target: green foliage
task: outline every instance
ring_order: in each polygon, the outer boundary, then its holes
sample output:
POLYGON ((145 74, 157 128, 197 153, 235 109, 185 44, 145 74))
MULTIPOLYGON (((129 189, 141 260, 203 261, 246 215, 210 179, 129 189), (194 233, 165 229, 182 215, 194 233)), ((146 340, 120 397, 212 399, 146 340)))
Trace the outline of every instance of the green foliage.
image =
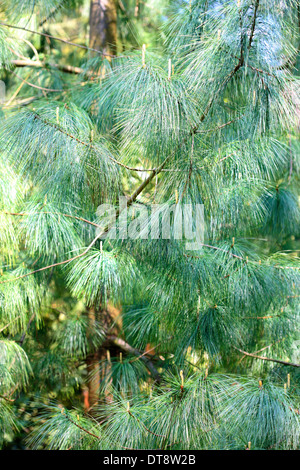
POLYGON ((89 352, 94 350, 102 344, 104 337, 103 327, 99 324, 94 324, 92 328, 91 326, 86 318, 71 318, 62 323, 56 333, 56 341, 59 353, 68 357, 85 358, 89 352))
POLYGON ((134 268, 134 260, 125 252, 120 252, 115 250, 107 251, 101 250, 92 250, 74 263, 68 275, 68 283, 74 295, 78 297, 84 296, 88 305, 94 305, 105 304, 108 298, 114 299, 116 302, 121 295, 126 296, 126 284, 129 277, 132 281, 137 274, 134 268))
MULTIPOLYGON (((86 49, 84 15, 89 3, 78 1, 26 1, 17 9, 15 1, 7 0, 2 5, 0 31, 0 67, 7 93, 0 115, 0 443, 5 449, 19 431, 23 446, 40 449, 243 449, 251 445, 251 449, 300 449, 299 407, 299 223, 299 13, 296 0, 203 0, 163 2, 164 16, 156 0, 143 3, 127 0, 118 5, 118 57, 105 57, 86 49), (182 204, 204 204, 205 236, 196 250, 186 249, 187 233, 178 241, 173 225, 168 239, 158 229, 153 240, 145 234, 174 207, 169 221, 177 220, 182 204), (109 202, 119 218, 122 211, 117 205, 121 196, 128 202, 127 230, 134 221, 141 236, 117 239, 100 235, 111 228, 98 206, 109 202), (30 27, 53 33, 46 38, 24 30, 30 27), (148 219, 139 215, 160 203, 161 214, 152 212, 148 219), (68 27, 74 42, 56 40, 68 27), (22 429, 25 423, 30 432, 26 441, 22 429)), ((196 230, 193 214, 186 214, 189 230, 196 230)))
POLYGON ((186 377, 168 373, 159 394, 135 394, 133 399, 120 395, 115 389, 113 401, 97 409, 97 416, 103 424, 98 424, 94 421, 59 408, 52 407, 45 411, 45 424, 39 426, 31 440, 36 448, 50 440, 50 448, 66 448, 66 444, 78 447, 77 440, 82 439, 81 449, 107 448, 114 449, 176 449, 219 448, 220 444, 227 449, 236 449, 245 448, 250 441, 253 449, 282 448, 296 448, 299 437, 299 419, 296 410, 292 409, 291 395, 271 382, 260 385, 258 380, 225 376, 220 374, 208 376, 197 373, 186 377))
POLYGON ((40 313, 43 297, 45 297, 45 287, 38 284, 34 278, 30 277, 25 277, 12 284, 8 281, 12 278, 28 274, 28 269, 22 268, 18 268, 7 275, 3 276, 4 283, 0 285, 0 297, 1 323, 9 323, 8 330, 10 333, 15 334, 25 328, 30 316, 34 315, 38 321, 40 317, 40 313))
POLYGON ((85 197, 91 198, 96 197, 95 204, 100 201, 100 197, 109 196, 114 191, 115 185, 110 189, 110 177, 117 187, 118 171, 110 159, 113 158, 108 148, 100 137, 93 139, 93 123, 85 112, 72 104, 41 102, 35 111, 27 110, 12 115, 1 132, 1 137, 5 143, 5 153, 10 156, 12 164, 26 178, 30 175, 32 183, 40 185, 42 194, 46 194, 62 203, 68 201, 77 204, 85 197), (96 182, 102 188, 102 195, 94 195, 96 182), (89 195, 84 196, 87 186, 91 188, 89 195))

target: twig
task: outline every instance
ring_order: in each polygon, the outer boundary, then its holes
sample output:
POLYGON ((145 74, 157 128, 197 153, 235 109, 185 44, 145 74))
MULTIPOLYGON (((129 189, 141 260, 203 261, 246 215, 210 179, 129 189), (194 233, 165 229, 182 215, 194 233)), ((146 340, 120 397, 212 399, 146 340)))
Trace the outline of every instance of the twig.
MULTIPOLYGON (((35 118, 38 119, 45 124, 55 129, 65 135, 71 139, 84 146, 94 150, 97 152, 98 150, 92 143, 88 143, 84 141, 83 141, 69 133, 62 128, 56 124, 50 122, 42 118, 36 113, 35 114, 35 118)), ((147 171, 151 172, 155 171, 155 168, 147 169, 134 168, 127 165, 117 160, 110 156, 108 156, 109 159, 118 165, 131 171, 143 171, 141 172, 147 171)))
POLYGON ((165 438, 166 437, 165 435, 161 435, 154 432, 147 428, 145 424, 130 411, 130 410, 131 409, 127 410, 130 416, 137 420, 140 424, 141 423, 145 430, 153 435, 157 437, 161 437, 165 438))
MULTIPOLYGON (((278 343, 284 340, 287 337, 282 337, 284 338, 281 338, 277 341, 273 343, 272 343, 269 345, 264 347, 259 350, 256 351, 252 354, 256 354, 272 347, 273 345, 278 343)), ((244 355, 240 360, 238 363, 239 364, 241 363, 246 356, 244 355)))
POLYGON ((0 329, 0 333, 3 333, 1 332, 5 330, 5 329, 19 318, 20 318, 20 315, 19 315, 10 322, 0 329))
POLYGON ((259 5, 259 0, 256 0, 254 9, 254 13, 252 25, 249 39, 248 50, 251 48, 252 43, 255 30, 257 14, 257 12, 259 5))
POLYGON ((95 438, 99 440, 101 440, 101 437, 91 432, 74 421, 65 413, 62 413, 68 420, 69 421, 74 425, 84 432, 95 438))
POLYGON ((31 87, 40 90, 48 92, 63 92, 63 90, 59 89, 54 89, 42 87, 31 83, 21 77, 17 74, 11 70, 10 69, 10 73, 11 73, 24 83, 25 83, 31 87))
POLYGON ((296 367, 300 367, 300 364, 294 363, 289 362, 275 359, 270 358, 261 356, 257 356, 256 354, 249 353, 238 348, 234 346, 233 347, 234 349, 247 356, 249 356, 257 359, 264 360, 272 362, 278 363, 289 366, 296 367))
POLYGON ((151 351, 155 350, 161 343, 159 343, 150 349, 141 354, 137 357, 134 359, 128 362, 130 362, 130 363, 134 362, 138 360, 142 357, 148 355, 150 352, 151 351))
POLYGON ((93 48, 79 44, 71 42, 65 39, 59 38, 46 33, 38 32, 27 28, 9 24, 4 22, 0 21, 0 25, 10 28, 21 30, 42 36, 51 39, 62 42, 63 43, 87 50, 95 52, 103 56, 107 56, 112 58, 117 57, 117 56, 106 53, 103 52, 93 48))
MULTIPOLYGON (((40 61, 34 61, 27 59, 14 59, 10 62, 17 67, 31 67, 44 68, 48 66, 51 67, 56 68, 61 71, 68 73, 78 74, 82 74, 85 73, 84 69, 77 67, 69 65, 60 64, 52 63, 44 63, 39 60, 40 61)), ((87 70, 86 75, 90 75, 90 71, 89 73, 87 70)))
POLYGON ((12 399, 11 399, 5 396, 1 395, 0 394, 0 398, 1 398, 9 402, 13 402, 16 400, 12 399))
POLYGON ((73 218, 77 220, 81 221, 98 228, 102 227, 98 224, 81 217, 69 214, 57 212, 43 211, 31 213, 17 213, 5 211, 0 211, 1 212, 5 214, 15 216, 19 216, 23 217, 24 216, 28 216, 34 214, 51 214, 65 217, 69 218, 73 218))
POLYGON ((217 131, 218 130, 222 129, 227 126, 237 121, 245 116, 246 115, 242 115, 225 123, 221 125, 216 127, 216 128, 204 130, 202 131, 197 131, 198 134, 213 132, 217 131))

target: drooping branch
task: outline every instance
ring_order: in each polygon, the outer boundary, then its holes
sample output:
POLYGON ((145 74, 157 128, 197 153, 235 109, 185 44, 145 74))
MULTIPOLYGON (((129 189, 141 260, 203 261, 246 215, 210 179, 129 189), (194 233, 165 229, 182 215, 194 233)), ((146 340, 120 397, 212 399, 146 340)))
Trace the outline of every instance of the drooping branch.
POLYGON ((19 314, 17 317, 12 320, 12 321, 8 323, 3 327, 0 329, 0 333, 1 333, 7 328, 14 322, 21 317, 20 316, 19 314))
MULTIPOLYGON (((90 225, 94 226, 98 228, 102 227, 98 224, 81 217, 70 214, 57 212, 43 211, 39 211, 41 212, 36 212, 33 214, 37 214, 41 213, 46 214, 51 214, 61 216, 68 218, 72 218, 76 220, 81 221, 90 225)), ((5 211, 0 211, 1 212, 8 215, 14 216, 18 216, 22 217, 31 215, 34 213, 23 213, 25 212, 20 213, 5 211)))
POLYGON ((60 93, 64 91, 61 89, 55 89, 47 88, 39 86, 27 81, 28 80, 24 79, 15 73, 16 72, 10 71, 10 73, 11 73, 24 83, 33 88, 37 88, 36 89, 48 92, 53 92, 60 93))
POLYGON ((117 56, 115 56, 98 50, 90 47, 68 41, 68 40, 53 36, 49 34, 36 31, 23 27, 9 24, 2 21, 0 21, 0 25, 6 27, 24 31, 34 34, 49 38, 63 43, 86 50, 91 51, 106 57, 110 57, 112 58, 117 56))
POLYGON ((255 354, 249 353, 238 348, 234 346, 232 347, 241 353, 241 354, 258 359, 278 363, 289 366, 296 367, 300 367, 300 364, 294 363, 289 362, 271 358, 266 357, 262 356, 259 356, 255 354))
POLYGON ((99 440, 101 440, 101 436, 95 434, 83 427, 79 424, 74 421, 62 410, 62 414, 74 425, 82 431, 95 438, 99 440))
POLYGON ((9 402, 13 403, 15 400, 13 399, 11 399, 5 396, 1 395, 0 394, 0 399, 3 399, 9 402))
POLYGON ((259 0, 256 0, 254 8, 253 20, 250 33, 249 40, 248 49, 250 49, 252 44, 253 39, 255 30, 257 16, 257 12, 259 5, 259 0))
MULTIPOLYGON (((76 142, 97 152, 98 150, 91 142, 87 143, 88 142, 83 141, 71 134, 66 131, 61 127, 42 118, 36 113, 35 114, 35 118, 39 120, 45 124, 55 129, 59 132, 65 135, 76 142)), ((110 156, 108 156, 109 159, 118 165, 122 167, 131 171, 135 171, 139 172, 150 171, 152 172, 155 171, 155 168, 150 169, 146 169, 134 168, 127 165, 121 162, 110 156)))

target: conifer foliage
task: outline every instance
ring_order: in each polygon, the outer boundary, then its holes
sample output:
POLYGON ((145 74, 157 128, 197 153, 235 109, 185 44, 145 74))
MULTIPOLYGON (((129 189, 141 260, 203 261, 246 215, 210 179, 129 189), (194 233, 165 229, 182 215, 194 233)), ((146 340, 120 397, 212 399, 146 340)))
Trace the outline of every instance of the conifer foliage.
MULTIPOLYGON (((6 96, 1 100, 0 153, 0 445, 5 448, 24 447, 40 449, 295 449, 300 447, 299 271, 299 114, 300 104, 298 75, 300 6, 297 0, 173 0, 157 12, 158 2, 119 1, 117 24, 118 33, 117 54, 113 56, 88 48, 81 14, 89 2, 70 0, 30 1, 3 0, 0 9, 0 77, 6 86, 6 96), (107 236, 112 226, 98 210, 103 203, 115 207, 118 220, 127 209, 130 216, 157 203, 166 211, 171 205, 204 205, 205 236, 197 250, 187 249, 185 239, 140 236, 131 238, 107 236), (80 24, 78 29, 62 34, 68 22, 80 24), (119 197, 126 201, 123 209, 119 207, 119 197)), ((145 220, 139 233, 148 232, 145 220)))

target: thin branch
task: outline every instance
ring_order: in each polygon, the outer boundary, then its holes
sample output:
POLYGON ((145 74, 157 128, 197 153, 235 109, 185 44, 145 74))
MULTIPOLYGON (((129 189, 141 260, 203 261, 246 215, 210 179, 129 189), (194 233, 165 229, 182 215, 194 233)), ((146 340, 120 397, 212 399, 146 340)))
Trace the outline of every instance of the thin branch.
POLYGON ((10 322, 0 329, 0 333, 1 333, 9 326, 19 318, 20 318, 20 315, 19 315, 10 322))
POLYGON ((278 314, 276 315, 269 315, 263 316, 243 317, 246 319, 251 319, 262 320, 269 319, 277 317, 279 317, 282 315, 278 314))
POLYGON ((68 40, 53 36, 49 34, 35 31, 27 28, 9 24, 2 21, 0 21, 0 25, 10 28, 25 31, 30 33, 35 34, 51 39, 76 47, 86 50, 95 52, 103 56, 111 57, 112 58, 117 57, 117 56, 106 53, 103 52, 93 48, 79 44, 68 41, 68 40))
POLYGON ((66 260, 48 265, 38 269, 22 275, 9 279, 0 282, 0 284, 3 284, 15 281, 43 271, 46 270, 69 263, 84 256, 95 244, 98 239, 106 233, 104 232, 95 237, 87 248, 81 253, 66 260))
MULTIPOLYGON (((49 265, 19 276, 9 279, 0 282, 2 284, 12 282, 51 268, 69 263, 82 257, 94 246, 96 242, 104 236, 110 230, 114 223, 113 221, 111 224, 107 226, 104 230, 95 237, 87 248, 81 253, 66 260, 49 265)), ((131 206, 138 196, 155 176, 156 174, 160 172, 163 167, 170 157, 169 155, 163 162, 159 167, 152 172, 148 177, 137 189, 127 201, 126 207, 131 206)), ((118 209, 116 212, 116 216, 119 216, 122 211, 118 209)))
POLYGON ((270 358, 256 355, 256 354, 249 353, 238 348, 234 346, 232 347, 241 353, 241 354, 258 359, 278 363, 289 366, 296 367, 300 367, 300 364, 288 362, 280 360, 270 358))
POLYGON ((63 90, 61 89, 54 89, 42 87, 31 83, 21 77, 17 74, 11 70, 9 72, 11 73, 19 79, 19 80, 33 88, 37 88, 36 89, 48 92, 63 92, 63 90))
POLYGON ((198 131, 196 132, 200 134, 204 133, 215 132, 237 121, 245 116, 246 115, 242 115, 229 121, 221 125, 216 127, 216 128, 204 130, 202 131, 198 131))
POLYGON ((163 438, 167 437, 165 435, 161 435, 154 432, 147 428, 145 424, 130 411, 130 410, 131 409, 127 410, 130 416, 137 420, 140 424, 141 423, 145 430, 151 434, 157 437, 161 437, 163 438))
MULTIPOLYGON (((98 153, 98 149, 91 143, 88 143, 79 139, 66 131, 62 128, 56 124, 50 122, 41 118, 36 112, 34 116, 45 124, 57 130, 71 139, 84 146, 94 150, 98 153)), ((109 159, 118 165, 122 167, 131 171, 138 171, 142 172, 147 171, 151 172, 155 171, 155 168, 147 169, 134 168, 127 165, 117 160, 110 156, 108 156, 109 159)))
MULTIPOLYGON (((260 265, 261 263, 260 261, 250 260, 244 258, 229 251, 230 250, 225 250, 221 248, 207 244, 201 243, 198 244, 201 246, 206 247, 215 250, 221 251, 235 258, 242 260, 246 264, 251 263, 256 265, 260 265)), ((284 266, 276 265, 277 264, 273 265, 273 268, 280 269, 289 269, 300 270, 300 267, 294 266, 284 266)), ((198 259, 201 257, 194 255, 184 254, 185 257, 190 258, 198 259)), ((225 277, 225 278, 230 276, 228 275, 223 277, 225 277)))
POLYGON ((257 16, 257 12, 259 5, 259 0, 256 0, 254 10, 253 20, 251 30, 249 39, 248 50, 251 48, 252 43, 254 35, 256 23, 257 16))
MULTIPOLYGON (((221 251, 235 258, 239 259, 243 261, 247 261, 244 258, 231 252, 231 251, 220 248, 212 245, 201 243, 198 244, 204 247, 219 251, 221 251)), ((188 255, 183 255, 188 258, 190 257, 193 258, 199 258, 198 256, 188 255)))
POLYGON ((90 76, 90 72, 85 72, 83 68, 68 65, 52 63, 44 63, 39 60, 40 61, 34 61, 27 59, 21 60, 23 59, 14 59, 10 62, 17 67, 30 67, 43 68, 47 68, 47 66, 51 67, 56 68, 61 71, 68 73, 77 74, 81 74, 85 73, 90 76))
POLYGON ((130 362, 130 363, 134 362, 138 360, 142 357, 148 355, 149 355, 150 352, 153 351, 161 345, 161 342, 160 342, 150 349, 142 353, 137 357, 134 359, 128 362, 130 362))
POLYGON ((49 15, 42 20, 40 21, 39 26, 43 26, 44 24, 48 22, 48 20, 52 18, 61 7, 63 5, 59 4, 51 11, 50 11, 49 15))
POLYGON ((24 216, 28 216, 34 214, 50 214, 67 217, 68 218, 73 218, 98 228, 102 227, 98 224, 81 217, 69 214, 57 212, 43 211, 31 213, 17 213, 5 211, 0 211, 1 212, 5 214, 15 216, 19 216, 23 217, 24 216))
POLYGON ((11 399, 5 396, 1 395, 0 394, 0 398, 12 403, 16 400, 12 399, 11 399))
POLYGON ((289 172, 288 181, 288 185, 290 184, 292 175, 293 167, 293 157, 291 141, 291 136, 289 136, 289 142, 290 158, 290 163, 289 172))
POLYGON ((182 200, 185 193, 190 183, 191 178, 192 174, 193 166, 193 162, 194 144, 194 133, 192 137, 191 153, 189 170, 187 180, 186 180, 184 188, 181 195, 181 200, 182 200))
POLYGON ((11 103, 12 104, 6 104, 2 107, 5 108, 13 108, 19 106, 25 106, 29 104, 38 99, 38 97, 37 96, 34 96, 27 98, 19 100, 20 101, 15 102, 15 104, 11 103))
MULTIPOLYGON (((276 344, 280 343, 280 342, 285 340, 286 339, 286 335, 285 337, 281 338, 275 342, 270 344, 270 345, 264 347, 259 350, 258 350, 251 354, 256 354, 270 348, 276 344)), ((241 363, 246 356, 245 355, 240 359, 239 363, 241 363)))
MULTIPOLYGON (((15 92, 13 94, 9 100, 5 103, 5 107, 9 107, 11 103, 13 103, 15 99, 18 95, 23 87, 25 83, 24 80, 19 86, 15 92)), ((31 71, 30 71, 28 75, 27 73, 26 80, 30 77, 31 71)))
POLYGON ((74 421, 66 414, 63 411, 62 413, 68 420, 69 421, 74 425, 84 432, 95 438, 99 440, 101 440, 101 437, 91 432, 74 421))

